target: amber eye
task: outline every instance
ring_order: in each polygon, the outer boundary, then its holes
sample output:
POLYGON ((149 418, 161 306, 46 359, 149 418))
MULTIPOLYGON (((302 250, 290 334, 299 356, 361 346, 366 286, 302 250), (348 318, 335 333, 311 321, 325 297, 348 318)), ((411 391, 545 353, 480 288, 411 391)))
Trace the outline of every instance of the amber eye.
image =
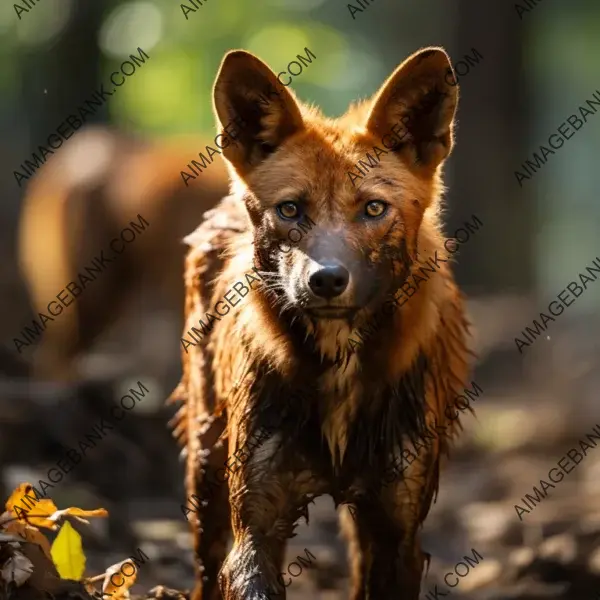
POLYGON ((298 217, 300 213, 300 210, 298 206, 295 202, 287 201, 277 205, 277 211, 280 216, 285 219, 294 219, 298 217))
POLYGON ((386 211, 388 206, 385 202, 381 201, 369 201, 365 206, 365 214, 370 217, 379 217, 383 215, 386 211))

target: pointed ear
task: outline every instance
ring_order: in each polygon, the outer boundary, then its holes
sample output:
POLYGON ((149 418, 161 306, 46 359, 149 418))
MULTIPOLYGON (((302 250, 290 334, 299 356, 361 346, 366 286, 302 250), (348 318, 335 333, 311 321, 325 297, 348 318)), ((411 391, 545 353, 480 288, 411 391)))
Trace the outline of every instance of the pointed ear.
POLYGON ((232 51, 225 56, 216 78, 213 95, 214 105, 222 135, 228 135, 232 142, 225 147, 223 153, 241 175, 247 174, 280 146, 289 137, 303 128, 303 121, 299 107, 291 93, 278 81, 274 73, 261 61, 250 53, 243 51, 232 51))
POLYGON ((388 136, 393 138, 392 150, 405 157, 408 163, 434 169, 449 155, 453 142, 453 122, 458 99, 458 90, 453 70, 448 56, 442 48, 426 48, 412 55, 401 64, 382 86, 374 98, 373 105, 367 120, 366 128, 377 137, 388 136))

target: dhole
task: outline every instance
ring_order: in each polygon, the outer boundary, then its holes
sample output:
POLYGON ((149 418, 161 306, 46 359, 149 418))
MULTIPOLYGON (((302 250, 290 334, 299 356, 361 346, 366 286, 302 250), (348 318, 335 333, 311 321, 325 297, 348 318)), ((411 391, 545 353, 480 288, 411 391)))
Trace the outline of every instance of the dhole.
POLYGON ((437 439, 392 483, 382 481, 385 471, 424 427, 444 426, 454 435, 458 421, 450 422, 444 407, 464 386, 468 373, 467 326, 462 298, 447 264, 401 307, 342 365, 337 359, 354 327, 363 326, 422 262, 444 248, 441 224, 442 165, 453 145, 453 127, 458 93, 449 58, 442 48, 426 48, 405 59, 374 96, 336 120, 324 118, 316 108, 303 106, 290 91, 279 85, 273 72, 252 54, 235 50, 225 56, 214 85, 214 106, 220 128, 236 117, 241 124, 234 143, 224 150, 234 190, 188 238, 186 321, 184 332, 215 313, 214 305, 255 266, 265 280, 213 320, 211 333, 183 347, 184 378, 170 399, 184 401, 175 419, 175 436, 185 445, 187 493, 199 499, 192 518, 197 569, 195 600, 219 599, 219 586, 225 600, 286 598, 281 572, 287 540, 315 495, 330 494, 340 508, 342 524, 350 545, 353 600, 417 600, 426 553, 421 551, 417 534, 438 488, 440 461, 447 449, 446 438, 437 439), (406 136, 367 173, 357 190, 347 174, 399 122, 406 124, 406 136), (308 215, 317 225, 286 253, 279 248, 289 229, 308 215), (216 471, 228 465, 228 480, 215 491, 216 471), (226 557, 226 542, 232 528, 234 546, 226 557))
MULTIPOLYGON (((149 224, 110 266, 55 318, 41 335, 40 352, 36 357, 37 374, 55 378, 70 377, 72 358, 90 347, 93 341, 118 317, 134 289, 142 282, 151 285, 152 293, 160 296, 175 314, 179 311, 185 293, 181 282, 186 248, 181 239, 196 226, 202 214, 227 193, 226 171, 222 161, 217 161, 187 187, 182 184, 180 170, 204 146, 196 139, 188 143, 150 143, 120 134, 108 128, 91 127, 76 134, 57 155, 52 157, 31 182, 24 199, 20 227, 19 251, 21 267, 36 311, 47 312, 48 303, 71 281, 77 281, 77 274, 102 250, 108 250, 111 239, 141 215, 149 224)), ((32 351, 28 346, 22 353, 32 351)))

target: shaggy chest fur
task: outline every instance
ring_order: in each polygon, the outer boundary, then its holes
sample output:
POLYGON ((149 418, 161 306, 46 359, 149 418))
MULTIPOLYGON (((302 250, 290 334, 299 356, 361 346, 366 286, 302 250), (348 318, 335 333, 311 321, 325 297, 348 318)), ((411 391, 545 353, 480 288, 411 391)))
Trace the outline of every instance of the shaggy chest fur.
POLYGON ((334 481, 331 493, 340 492, 355 483, 356 474, 373 482, 377 482, 393 457, 399 453, 408 441, 417 438, 424 425, 425 405, 425 378, 432 366, 423 354, 419 355, 410 370, 394 385, 386 385, 377 377, 375 365, 363 371, 361 361, 368 365, 366 356, 373 351, 367 346, 342 364, 336 364, 331 352, 341 350, 328 339, 329 347, 325 353, 318 337, 310 337, 303 331, 301 353, 289 358, 299 363, 298 374, 289 380, 263 362, 252 371, 256 374, 232 405, 241 404, 248 410, 249 432, 262 430, 275 431, 279 434, 278 448, 272 450, 280 453, 279 461, 288 465, 293 472, 308 468, 324 479, 334 481))

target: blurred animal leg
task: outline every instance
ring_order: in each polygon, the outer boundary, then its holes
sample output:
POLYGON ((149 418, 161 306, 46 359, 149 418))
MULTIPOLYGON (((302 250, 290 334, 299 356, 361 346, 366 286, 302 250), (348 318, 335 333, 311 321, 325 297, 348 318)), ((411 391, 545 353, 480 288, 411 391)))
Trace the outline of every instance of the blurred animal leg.
POLYGON ((418 600, 424 561, 424 556, 421 552, 416 535, 416 528, 411 524, 406 525, 398 517, 394 517, 394 505, 387 499, 358 502, 353 512, 355 532, 350 547, 353 552, 353 600, 363 600, 367 598, 376 598, 380 600, 396 600, 400 597, 404 600, 418 600))

